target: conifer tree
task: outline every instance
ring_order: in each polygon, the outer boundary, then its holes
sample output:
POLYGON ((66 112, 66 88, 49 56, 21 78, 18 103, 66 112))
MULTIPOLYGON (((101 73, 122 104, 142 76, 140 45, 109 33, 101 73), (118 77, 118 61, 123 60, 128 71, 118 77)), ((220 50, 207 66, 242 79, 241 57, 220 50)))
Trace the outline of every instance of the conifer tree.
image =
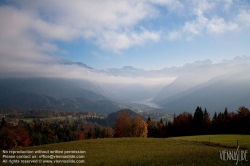
POLYGON ((202 133, 202 129, 203 117, 204 115, 201 107, 197 107, 193 117, 193 126, 194 134, 200 134, 202 133))
POLYGON ((224 113, 224 116, 227 117, 228 117, 228 111, 226 106, 224 113))
POLYGON ((1 123, 1 127, 4 127, 6 124, 5 116, 4 118, 3 116, 1 123))
POLYGON ((147 123, 151 121, 150 115, 149 117, 148 115, 147 123))

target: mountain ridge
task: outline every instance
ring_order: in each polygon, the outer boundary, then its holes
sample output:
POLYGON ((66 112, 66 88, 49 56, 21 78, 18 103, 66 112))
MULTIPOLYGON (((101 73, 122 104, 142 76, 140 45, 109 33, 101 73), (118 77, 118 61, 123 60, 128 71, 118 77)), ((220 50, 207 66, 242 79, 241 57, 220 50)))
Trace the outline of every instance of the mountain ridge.
POLYGON ((198 106, 206 107, 210 112, 221 111, 226 107, 232 110, 232 111, 237 110, 238 107, 243 106, 249 107, 250 95, 250 78, 247 71, 250 71, 250 66, 245 67, 243 66, 241 70, 237 71, 232 71, 228 73, 215 77, 206 82, 193 87, 169 97, 162 100, 158 103, 166 108, 172 111, 168 111, 170 112, 175 113, 189 110, 198 106), (231 79, 234 78, 234 80, 231 79))

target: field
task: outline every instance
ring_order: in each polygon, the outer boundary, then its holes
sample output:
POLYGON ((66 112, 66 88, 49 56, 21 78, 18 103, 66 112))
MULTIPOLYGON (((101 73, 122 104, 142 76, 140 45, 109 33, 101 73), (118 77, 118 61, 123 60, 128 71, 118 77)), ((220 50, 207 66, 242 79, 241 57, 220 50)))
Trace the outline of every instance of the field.
POLYGON ((242 148, 245 148, 250 149, 250 136, 248 135, 204 135, 200 136, 192 136, 180 137, 176 137, 173 139, 182 140, 193 141, 204 142, 218 144, 222 146, 232 147, 236 147, 238 146, 242 148))
MULTIPOLYGON (((41 146, 15 149, 18 150, 30 150, 34 151, 41 150, 45 151, 50 150, 52 151, 57 150, 67 151, 72 150, 79 150, 86 151, 85 158, 85 166, 100 165, 119 165, 123 166, 144 165, 172 165, 176 166, 197 165, 209 165, 207 166, 216 165, 236 165, 236 161, 222 161, 220 158, 220 151, 225 150, 236 150, 236 147, 229 148, 220 146, 217 144, 208 145, 198 141, 203 139, 206 140, 207 136, 197 136, 197 143, 196 140, 196 136, 191 137, 179 137, 163 139, 165 138, 121 138, 99 139, 87 140, 70 142, 53 144, 41 146)), ((234 135, 216 135, 214 136, 210 136, 210 140, 216 143, 220 142, 222 140, 238 138, 240 142, 244 140, 248 143, 247 147, 249 148, 250 136, 234 135)), ((239 161, 237 165, 250 165, 250 155, 248 152, 247 157, 247 161, 239 161)), ((60 164, 64 166, 69 164, 60 164)), ((60 165, 59 163, 54 165, 60 165)))

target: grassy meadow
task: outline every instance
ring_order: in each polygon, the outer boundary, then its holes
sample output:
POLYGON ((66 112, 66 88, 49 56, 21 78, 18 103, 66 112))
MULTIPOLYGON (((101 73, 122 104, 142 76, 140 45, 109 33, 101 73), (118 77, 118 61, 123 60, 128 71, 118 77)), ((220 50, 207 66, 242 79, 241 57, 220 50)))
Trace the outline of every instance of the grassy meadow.
POLYGON ((215 144, 217 144, 221 146, 233 147, 237 147, 237 141, 239 147, 244 148, 250 149, 250 135, 236 135, 230 134, 232 135, 208 135, 194 136, 176 137, 172 138, 174 139, 181 140, 194 141, 201 142, 205 142, 215 144))
MULTIPOLYGON (((182 166, 207 165, 209 166, 214 165, 218 166, 223 165, 236 165, 235 161, 222 161, 220 158, 220 151, 225 150, 237 150, 234 148, 222 147, 218 145, 213 146, 204 144, 205 143, 193 141, 195 137, 175 137, 173 138, 115 138, 97 139, 77 141, 45 145, 41 146, 21 148, 15 150, 34 150, 32 151, 41 150, 60 150, 64 151, 69 150, 79 150, 86 151, 85 158, 85 164, 80 164, 88 166, 97 165, 115 165, 128 166, 139 165, 143 166, 152 165, 165 165, 182 166)), ((250 139, 250 136, 232 135, 216 135, 211 137, 211 141, 217 139, 218 141, 230 138, 234 139, 236 137, 249 143, 250 139)), ((250 154, 247 154, 247 161, 240 161, 237 165, 250 165, 250 154)), ((198 140, 206 139, 206 136, 197 136, 198 140)), ((54 164, 57 165, 75 165, 73 164, 54 164)), ((20 163, 15 165, 21 165, 20 163)))

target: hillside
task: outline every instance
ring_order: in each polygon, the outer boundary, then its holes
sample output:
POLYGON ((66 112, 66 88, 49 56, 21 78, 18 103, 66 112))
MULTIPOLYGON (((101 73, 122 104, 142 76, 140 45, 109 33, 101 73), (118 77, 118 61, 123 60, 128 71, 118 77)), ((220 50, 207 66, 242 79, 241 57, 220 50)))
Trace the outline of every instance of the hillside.
POLYGON ((194 87, 198 85, 206 82, 215 77, 223 74, 227 72, 226 67, 219 64, 217 65, 203 65, 195 67, 192 68, 186 71, 185 73, 178 77, 171 83, 163 88, 162 89, 155 97, 152 101, 156 103, 168 98, 181 92, 189 89, 194 87))
MULTIPOLYGON (((79 111, 86 110, 103 114, 107 114, 119 110, 119 106, 105 97, 101 95, 88 90, 83 89, 84 85, 76 81, 72 80, 59 79, 41 78, 24 78, 20 79, 16 78, 14 79, 0 79, 0 108, 19 108, 28 109, 32 108, 45 109, 53 109, 73 111, 74 110, 79 111)), ((89 83, 85 85, 94 87, 89 83)))
POLYGON ((43 95, 50 96, 56 98, 84 98, 88 100, 95 101, 102 100, 107 98, 101 95, 95 93, 89 90, 84 89, 84 82, 78 83, 75 80, 71 79, 47 78, 12 78, 8 79, 1 79, 0 82, 0 97, 3 97, 13 95, 21 92, 32 93, 38 93, 43 95))
POLYGON ((250 93, 250 75, 249 77, 250 66, 244 63, 240 64, 231 62, 227 64, 218 64, 208 65, 196 67, 189 71, 185 74, 179 77, 174 81, 170 84, 164 87, 153 100, 153 102, 157 103, 163 107, 169 113, 179 113, 185 111, 190 112, 194 107, 200 106, 207 109, 210 113, 222 111, 227 107, 230 111, 234 111, 240 106, 244 106, 249 107, 250 93))
POLYGON ((161 101, 160 104, 169 109, 177 113, 184 111, 192 110, 194 108, 198 105, 203 108, 207 108, 210 113, 216 112, 223 111, 226 107, 232 111, 236 111, 239 106, 244 106, 249 107, 250 95, 250 85, 249 83, 250 79, 247 72, 243 73, 244 72, 237 72, 232 74, 232 73, 217 77, 212 79, 205 83, 190 89, 161 101))
POLYGON ((129 117, 133 118, 131 117, 140 116, 143 120, 144 118, 142 116, 129 109, 125 109, 115 112, 109 114, 106 119, 107 123, 107 125, 112 126, 113 126, 117 117, 120 113, 125 111, 129 116, 129 117))

